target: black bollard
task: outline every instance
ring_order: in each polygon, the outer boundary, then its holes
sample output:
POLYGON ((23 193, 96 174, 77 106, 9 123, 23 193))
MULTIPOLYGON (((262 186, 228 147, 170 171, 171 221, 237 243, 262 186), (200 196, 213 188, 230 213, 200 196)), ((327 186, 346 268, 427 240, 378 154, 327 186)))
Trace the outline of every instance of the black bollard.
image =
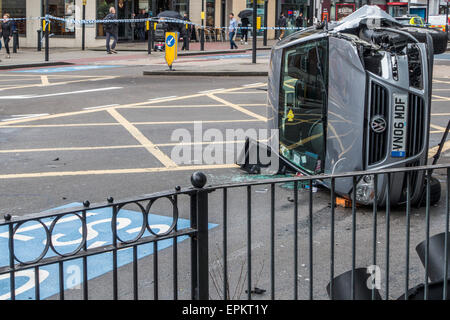
POLYGON ((38 30, 37 31, 37 51, 41 51, 42 49, 42 30, 40 29, 38 30))
POLYGON ((13 53, 17 53, 18 45, 18 32, 19 31, 15 30, 13 32, 13 53))

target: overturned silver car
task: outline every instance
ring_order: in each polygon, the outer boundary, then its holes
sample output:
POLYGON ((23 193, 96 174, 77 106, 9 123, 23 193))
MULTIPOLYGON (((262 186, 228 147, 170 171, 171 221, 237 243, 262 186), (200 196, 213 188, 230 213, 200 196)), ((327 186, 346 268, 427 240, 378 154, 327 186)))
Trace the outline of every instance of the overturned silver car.
MULTIPOLYGON (((376 6, 365 6, 335 25, 308 28, 293 34, 279 42, 272 49, 268 84, 269 128, 279 130, 279 150, 274 150, 289 168, 307 175, 337 173, 423 165, 427 164, 430 117, 433 55, 433 39, 428 35, 425 43, 421 43, 411 33, 404 31, 394 19, 376 6)), ((405 200, 406 178, 404 173, 392 174, 390 198, 392 204, 402 204, 405 200)), ((371 204, 374 197, 373 176, 363 176, 357 184, 356 201, 363 204, 371 204)), ((423 172, 415 172, 411 179, 411 202, 417 204, 421 202, 425 178, 423 172)), ((344 196, 351 194, 353 188, 351 179, 340 179, 335 191, 344 196)), ((378 182, 378 204, 385 204, 387 180, 386 176, 380 176, 378 182)), ((434 199, 439 199, 440 195, 433 194, 434 199)), ((440 184, 437 180, 430 183, 440 184)))

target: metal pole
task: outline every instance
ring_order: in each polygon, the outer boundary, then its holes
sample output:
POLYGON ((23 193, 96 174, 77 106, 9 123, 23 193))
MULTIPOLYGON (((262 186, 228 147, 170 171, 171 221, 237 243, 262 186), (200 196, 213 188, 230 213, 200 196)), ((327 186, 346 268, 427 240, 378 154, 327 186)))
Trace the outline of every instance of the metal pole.
POLYGON ((45 26, 45 61, 49 61, 49 34, 50 22, 47 17, 48 17, 49 13, 49 0, 46 0, 46 6, 45 10, 46 14, 45 21, 46 21, 45 26))
POLYGON ((201 24, 202 26, 200 34, 200 50, 203 51, 204 51, 204 35, 205 21, 204 17, 205 18, 204 4, 204 0, 202 0, 202 4, 201 17, 201 24))
POLYGON ((38 30, 37 31, 37 51, 41 51, 41 46, 42 34, 42 30, 40 29, 38 30))
POLYGON ((448 23, 449 15, 449 1, 447 0, 446 15, 446 28, 447 40, 449 37, 449 33, 448 29, 449 25, 448 23))
POLYGON ((256 27, 257 19, 257 4, 256 0, 253 0, 253 13, 252 32, 252 42, 253 40, 252 47, 252 63, 256 63, 256 59, 257 39, 257 31, 256 27))
POLYGON ((429 0, 427 0, 426 9, 426 21, 428 24, 429 18, 429 0))
POLYGON ((82 18, 83 22, 82 27, 82 49, 84 52, 85 48, 85 25, 84 21, 86 18, 86 1, 88 0, 83 0, 82 11, 82 18))
POLYGON ((264 32, 263 45, 266 46, 267 46, 267 28, 268 24, 267 20, 268 14, 268 1, 266 0, 264 2, 264 32))
POLYGON ((148 28, 147 32, 148 36, 148 45, 147 50, 148 54, 152 54, 152 36, 153 22, 148 21, 148 28))

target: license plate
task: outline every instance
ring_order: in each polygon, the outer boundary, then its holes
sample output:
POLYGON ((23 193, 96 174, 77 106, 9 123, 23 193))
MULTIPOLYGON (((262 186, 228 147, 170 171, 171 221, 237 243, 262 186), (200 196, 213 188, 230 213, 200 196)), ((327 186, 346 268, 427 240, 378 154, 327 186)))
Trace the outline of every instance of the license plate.
POLYGON ((406 156, 406 148, 407 126, 408 102, 408 96, 405 94, 393 94, 393 98, 392 119, 393 119, 392 130, 391 157, 402 158, 406 156))

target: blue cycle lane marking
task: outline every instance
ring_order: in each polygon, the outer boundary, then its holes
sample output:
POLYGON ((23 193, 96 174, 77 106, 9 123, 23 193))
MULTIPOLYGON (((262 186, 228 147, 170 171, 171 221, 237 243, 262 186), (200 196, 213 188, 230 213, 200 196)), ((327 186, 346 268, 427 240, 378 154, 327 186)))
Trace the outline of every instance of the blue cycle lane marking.
POLYGON ((9 72, 22 73, 41 73, 45 74, 50 73, 69 72, 78 71, 93 70, 109 68, 112 68, 123 67, 119 65, 79 65, 75 66, 58 67, 44 68, 29 69, 23 70, 14 70, 9 72))
MULTIPOLYGON (((37 258, 44 249, 46 241, 46 234, 43 226, 34 220, 22 225, 17 231, 14 237, 14 251, 18 259, 24 262, 28 262, 37 258)), ((87 245, 88 249, 112 244, 111 222, 112 208, 103 208, 86 211, 87 235, 87 245)), ((82 240, 81 220, 74 214, 69 214, 60 219, 53 230, 52 239, 55 249, 62 254, 73 252, 80 244, 82 240)), ((138 235, 142 226, 142 216, 140 212, 122 209, 117 216, 117 234, 123 241, 129 241, 138 235)), ((40 298, 44 299, 59 293, 59 272, 58 263, 39 268, 39 278, 40 298)), ((15 273, 16 299, 21 300, 35 299, 34 268, 21 271, 15 273)), ((113 270, 112 258, 113 254, 109 252, 88 257, 88 281, 113 270)), ((78 289, 82 283, 83 275, 82 260, 81 258, 64 262, 64 289, 78 289)), ((154 233, 166 233, 173 221, 173 217, 153 214, 148 214, 148 223, 154 233)), ((8 226, 0 226, 0 267, 9 266, 8 226)), ((10 299, 10 274, 1 274, 0 279, 0 300, 10 299)), ((132 248, 117 251, 117 266, 120 267, 133 262, 133 255, 132 248)), ((137 246, 137 255, 139 259, 153 254, 153 242, 137 246)), ((158 240, 158 251, 173 246, 173 239, 158 240)), ((190 227, 190 220, 179 218, 177 225, 178 230, 190 227)), ((47 218, 40 220, 49 228, 54 218, 47 218)), ((72 203, 55 209, 69 208, 82 205, 79 203, 72 203)), ((56 256, 50 247, 44 258, 56 256)), ((189 238, 187 236, 177 237, 177 242, 181 242, 189 238)), ((150 232, 146 230, 142 237, 151 236, 150 232)), ((213 228, 218 225, 210 223, 207 228, 213 228)))

